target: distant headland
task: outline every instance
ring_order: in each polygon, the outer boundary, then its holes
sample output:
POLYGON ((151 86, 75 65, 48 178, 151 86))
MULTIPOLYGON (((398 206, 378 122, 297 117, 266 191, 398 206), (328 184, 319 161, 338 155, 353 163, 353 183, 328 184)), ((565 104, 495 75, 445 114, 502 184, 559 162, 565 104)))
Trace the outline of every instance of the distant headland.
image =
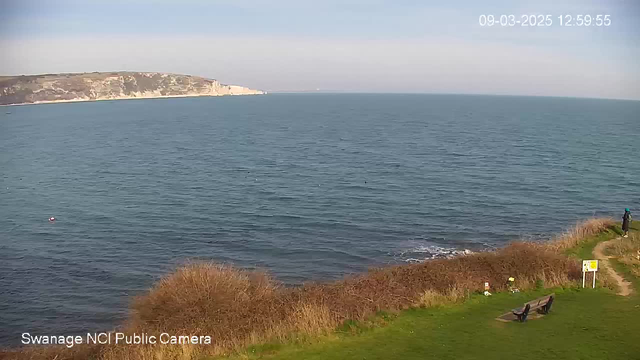
POLYGON ((234 85, 225 85, 216 80, 196 76, 151 72, 94 72, 90 73, 72 73, 8 76, 0 76, 0 105, 11 105, 45 103, 145 98, 208 96, 241 95, 259 95, 267 92, 234 85))

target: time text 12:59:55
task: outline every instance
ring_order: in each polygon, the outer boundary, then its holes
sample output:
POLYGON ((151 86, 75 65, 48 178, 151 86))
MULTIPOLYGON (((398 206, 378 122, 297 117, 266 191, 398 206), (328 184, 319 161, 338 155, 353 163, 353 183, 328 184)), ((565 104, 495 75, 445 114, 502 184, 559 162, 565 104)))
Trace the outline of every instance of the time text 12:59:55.
POLYGON ((611 25, 611 20, 610 15, 601 14, 593 15, 586 14, 574 15, 569 14, 554 16, 549 14, 545 15, 540 14, 522 15, 505 14, 499 15, 487 15, 483 14, 479 16, 479 25, 485 27, 501 26, 506 27, 520 26, 525 27, 531 26, 534 27, 544 27, 557 26, 570 27, 574 26, 581 27, 588 27, 592 26, 599 27, 607 27, 611 25))

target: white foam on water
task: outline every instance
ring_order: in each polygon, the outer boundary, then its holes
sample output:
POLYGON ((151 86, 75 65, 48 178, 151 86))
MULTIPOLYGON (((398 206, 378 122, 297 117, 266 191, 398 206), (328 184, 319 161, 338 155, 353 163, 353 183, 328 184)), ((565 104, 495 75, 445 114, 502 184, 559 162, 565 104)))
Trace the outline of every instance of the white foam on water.
POLYGON ((441 246, 437 245, 419 245, 412 248, 399 252, 396 256, 397 259, 408 263, 417 263, 435 259, 452 258, 458 256, 462 256, 472 254, 475 252, 473 250, 441 246))

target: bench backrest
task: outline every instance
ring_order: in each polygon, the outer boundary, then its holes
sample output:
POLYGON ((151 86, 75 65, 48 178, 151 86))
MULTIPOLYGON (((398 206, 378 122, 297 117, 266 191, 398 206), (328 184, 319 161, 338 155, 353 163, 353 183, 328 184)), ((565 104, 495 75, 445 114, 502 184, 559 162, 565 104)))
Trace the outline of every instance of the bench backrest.
POLYGON ((533 300, 526 303, 523 305, 529 305, 534 308, 544 306, 548 302, 551 297, 555 296, 555 293, 549 295, 533 300))

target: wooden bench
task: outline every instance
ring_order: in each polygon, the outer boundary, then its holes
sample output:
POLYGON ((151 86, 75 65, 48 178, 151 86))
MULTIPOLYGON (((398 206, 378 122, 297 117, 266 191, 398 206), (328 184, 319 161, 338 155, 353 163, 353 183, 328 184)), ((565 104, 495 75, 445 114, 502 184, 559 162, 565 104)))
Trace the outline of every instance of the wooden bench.
POLYGON ((555 297, 555 293, 542 297, 526 303, 524 305, 522 308, 512 310, 512 314, 516 316, 518 321, 522 322, 526 321, 527 318, 530 311, 537 311, 542 314, 548 314, 551 309, 555 297))

